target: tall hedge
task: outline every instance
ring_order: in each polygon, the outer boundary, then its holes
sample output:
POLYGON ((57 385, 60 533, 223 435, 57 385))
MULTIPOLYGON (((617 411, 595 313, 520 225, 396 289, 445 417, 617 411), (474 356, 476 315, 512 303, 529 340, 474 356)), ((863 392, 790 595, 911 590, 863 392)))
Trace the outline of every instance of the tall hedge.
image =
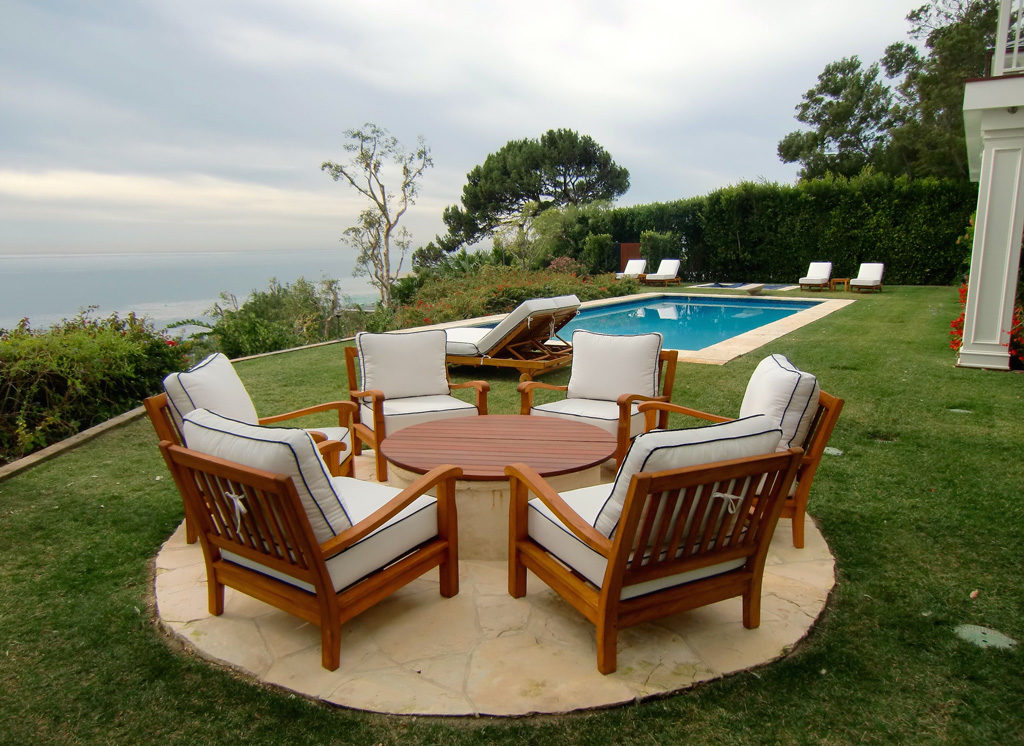
POLYGON ((618 242, 638 242, 646 232, 671 233, 679 241, 682 278, 693 281, 746 281, 791 282, 802 276, 810 261, 832 261, 834 276, 855 276, 861 262, 884 262, 886 282, 897 284, 951 284, 961 275, 965 248, 957 243, 976 207, 977 188, 974 184, 932 179, 895 179, 881 174, 866 174, 853 179, 831 178, 790 185, 745 182, 696 198, 613 209, 590 221, 590 231, 609 234, 618 242))

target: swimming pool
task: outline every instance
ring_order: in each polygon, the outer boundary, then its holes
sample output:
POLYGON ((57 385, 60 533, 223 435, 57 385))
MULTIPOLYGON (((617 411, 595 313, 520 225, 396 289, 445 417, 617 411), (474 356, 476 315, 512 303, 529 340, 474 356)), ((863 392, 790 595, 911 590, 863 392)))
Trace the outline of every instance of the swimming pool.
POLYGON ((582 309, 574 320, 564 327, 558 335, 568 341, 573 331, 579 329, 612 334, 632 334, 648 332, 659 332, 663 335, 665 349, 700 350, 817 306, 822 301, 757 298, 672 295, 582 309))

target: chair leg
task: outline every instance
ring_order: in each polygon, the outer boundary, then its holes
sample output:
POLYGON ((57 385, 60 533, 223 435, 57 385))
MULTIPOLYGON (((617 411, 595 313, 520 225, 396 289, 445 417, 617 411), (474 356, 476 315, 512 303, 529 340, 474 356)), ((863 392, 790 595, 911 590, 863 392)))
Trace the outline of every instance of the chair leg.
POLYGON ((445 553, 445 559, 439 565, 439 588, 441 596, 447 598, 453 597, 459 593, 459 570, 457 544, 457 535, 453 539, 450 535, 448 548, 445 553))
POLYGON ((600 674, 609 674, 615 672, 617 668, 617 626, 610 620, 599 620, 596 629, 597 659, 597 666, 600 674))
POLYGON ((377 482, 386 483, 388 479, 387 463, 381 451, 379 442, 377 443, 374 452, 375 456, 376 474, 377 482))
POLYGON ((750 629, 755 629, 759 627, 760 623, 761 591, 761 583, 759 578, 756 582, 752 582, 742 597, 742 621, 745 628, 750 629))
POLYGON ((185 519, 186 539, 187 544, 195 544, 198 539, 198 534, 194 522, 186 515, 185 519))
POLYGON ((805 511, 797 507, 792 518, 792 532, 793 546, 796 548, 804 548, 805 544, 805 529, 804 525, 805 517, 805 511))
POLYGON ((508 590, 510 595, 514 598, 521 598, 526 595, 527 577, 527 569, 521 561, 519 552, 515 549, 514 542, 510 545, 508 567, 508 590))
POLYGON ((215 575, 208 570, 208 579, 207 583, 208 591, 208 605, 209 613, 214 616, 219 616, 223 614, 224 610, 224 585, 216 580, 215 575))
POLYGON ((322 624, 321 632, 322 658, 322 667, 331 671, 337 670, 340 665, 340 625, 328 624, 325 619, 322 624))

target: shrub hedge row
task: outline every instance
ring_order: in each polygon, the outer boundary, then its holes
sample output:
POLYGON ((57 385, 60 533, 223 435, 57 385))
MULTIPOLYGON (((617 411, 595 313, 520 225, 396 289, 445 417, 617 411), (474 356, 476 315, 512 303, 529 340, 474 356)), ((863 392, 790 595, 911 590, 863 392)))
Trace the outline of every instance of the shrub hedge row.
MULTIPOLYGON (((957 243, 976 207, 976 184, 930 179, 895 179, 881 174, 865 174, 854 179, 830 178, 792 185, 748 182, 717 190, 705 196, 676 201, 618 208, 585 217, 590 234, 608 234, 617 242, 642 242, 651 264, 672 253, 682 260, 681 277, 693 281, 753 281, 792 282, 802 275, 811 261, 832 261, 834 276, 854 276, 861 262, 884 262, 886 281, 895 284, 952 284, 962 276, 964 256, 970 248, 957 243)), ((610 262, 590 264, 593 271, 617 270, 618 257, 610 262)))

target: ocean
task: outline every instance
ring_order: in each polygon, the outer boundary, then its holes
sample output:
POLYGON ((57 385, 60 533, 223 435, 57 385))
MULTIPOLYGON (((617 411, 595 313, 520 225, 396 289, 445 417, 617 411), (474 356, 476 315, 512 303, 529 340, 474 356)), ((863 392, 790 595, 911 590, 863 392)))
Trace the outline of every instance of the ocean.
POLYGON ((26 316, 32 328, 45 328, 90 306, 97 306, 96 317, 132 311, 151 320, 158 329, 186 318, 202 318, 224 291, 236 295, 240 304, 254 290, 265 289, 272 277, 284 285, 302 277, 310 281, 338 279, 343 294, 352 302, 372 305, 378 295, 364 277, 352 277, 356 252, 339 246, 331 249, 302 249, 271 251, 252 251, 73 254, 0 255, 0 328, 11 328, 26 316))

